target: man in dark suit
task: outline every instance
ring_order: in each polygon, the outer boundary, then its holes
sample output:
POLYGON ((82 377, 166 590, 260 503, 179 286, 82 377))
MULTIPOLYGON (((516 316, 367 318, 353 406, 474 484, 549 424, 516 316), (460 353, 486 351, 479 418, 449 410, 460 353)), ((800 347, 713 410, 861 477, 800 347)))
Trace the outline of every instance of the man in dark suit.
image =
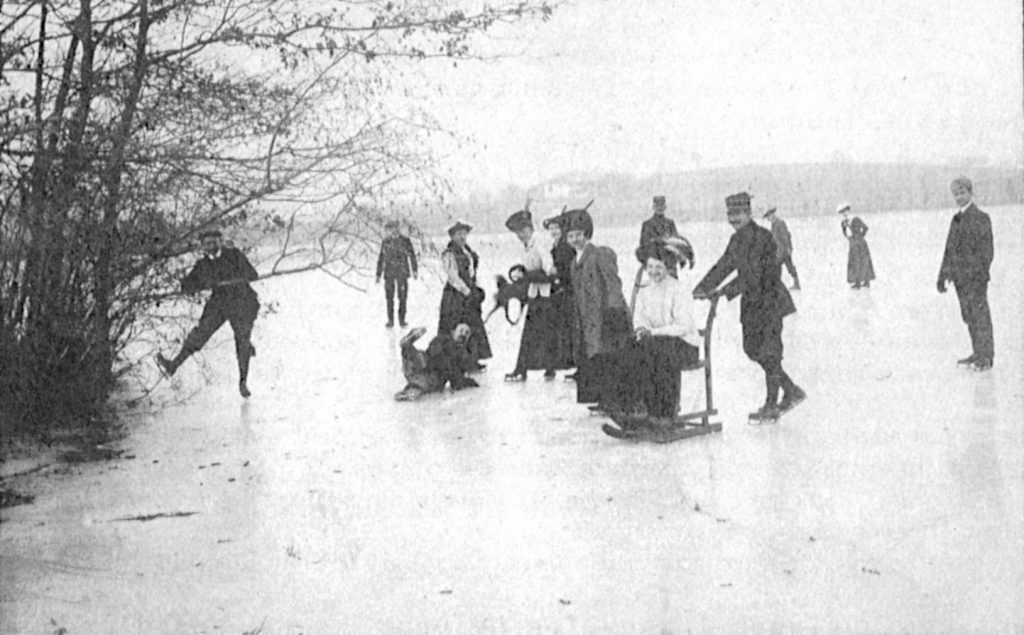
POLYGON ((417 260, 411 241, 399 232, 399 224, 395 221, 388 221, 385 226, 386 235, 382 242, 376 269, 376 281, 379 285, 383 274, 385 285, 385 294, 388 320, 385 327, 394 327, 394 301, 396 293, 398 298, 398 316, 400 327, 406 327, 406 312, 409 275, 417 279, 417 260))
POLYGON ((205 306, 198 325, 190 331, 178 355, 171 361, 158 352, 156 361, 167 376, 172 376, 185 360, 203 347, 208 340, 225 322, 229 322, 234 333, 236 354, 239 372, 239 391, 242 397, 250 397, 247 381, 250 358, 256 354, 251 341, 252 328, 259 310, 258 296, 248 283, 257 279, 258 274, 241 251, 232 247, 224 246, 221 231, 209 230, 200 234, 203 256, 182 282, 182 292, 190 294, 209 289, 213 291, 205 306))
POLYGON ((791 297, 781 280, 781 267, 776 257, 776 244, 771 232, 753 222, 749 196, 745 191, 726 198, 728 220, 735 230, 724 254, 694 289, 694 298, 706 300, 723 294, 729 300, 742 294, 740 313, 744 351, 751 360, 759 364, 765 372, 766 390, 765 404, 750 416, 751 420, 772 421, 807 397, 804 391, 794 383, 782 368, 783 348, 782 336, 783 318, 796 310, 791 297), (719 290, 719 285, 734 271, 738 275, 719 290), (778 401, 780 387, 784 392, 782 400, 778 401))
POLYGON ((777 208, 771 207, 762 216, 769 221, 771 225, 771 231, 776 243, 777 251, 777 258, 781 265, 785 266, 793 281, 792 290, 800 290, 798 274, 792 259, 793 248, 791 235, 785 222, 776 215, 777 208))
MULTIPOLYGON (((653 196, 653 215, 643 222, 638 253, 648 253, 653 247, 653 243, 675 237, 679 235, 673 220, 665 216, 666 206, 666 199, 664 195, 653 196)), ((669 274, 674 278, 678 276, 677 266, 679 260, 673 254, 666 264, 669 274)))
POLYGON ((958 361, 962 365, 969 365, 972 369, 982 371, 991 369, 994 359, 994 347, 992 323, 987 297, 987 289, 990 278, 990 268, 994 255, 993 235, 990 218, 973 204, 973 183, 965 176, 959 176, 951 182, 951 191, 959 210, 952 218, 947 238, 937 283, 938 292, 945 293, 947 281, 951 281, 955 286, 963 320, 967 324, 972 346, 972 355, 958 361))

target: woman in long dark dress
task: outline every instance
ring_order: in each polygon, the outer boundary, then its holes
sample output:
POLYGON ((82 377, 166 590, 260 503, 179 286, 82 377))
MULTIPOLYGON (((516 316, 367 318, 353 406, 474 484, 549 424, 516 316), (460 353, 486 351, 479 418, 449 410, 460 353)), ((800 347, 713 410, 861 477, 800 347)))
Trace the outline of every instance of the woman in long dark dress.
POLYGON ((555 269, 551 292, 552 314, 550 325, 557 335, 551 339, 554 343, 551 354, 557 368, 572 368, 577 366, 577 358, 573 343, 575 307, 571 279, 571 272, 576 253, 574 248, 566 241, 564 228, 565 216, 559 215, 543 221, 543 227, 548 230, 553 242, 551 252, 555 269))
POLYGON ((847 280, 853 289, 870 287, 870 283, 875 277, 870 251, 865 236, 869 227, 858 217, 849 218, 850 208, 849 203, 841 203, 836 210, 844 216, 841 225, 844 236, 849 240, 849 246, 847 270, 847 280))
POLYGON ((482 359, 489 359, 492 355, 481 312, 484 293, 476 284, 476 275, 479 264, 479 256, 465 243, 472 227, 460 221, 447 230, 451 240, 442 254, 442 263, 447 276, 447 281, 442 293, 438 333, 451 332, 459 323, 466 323, 472 332, 466 344, 472 360, 476 365, 476 370, 481 370, 485 367, 478 361, 482 359))

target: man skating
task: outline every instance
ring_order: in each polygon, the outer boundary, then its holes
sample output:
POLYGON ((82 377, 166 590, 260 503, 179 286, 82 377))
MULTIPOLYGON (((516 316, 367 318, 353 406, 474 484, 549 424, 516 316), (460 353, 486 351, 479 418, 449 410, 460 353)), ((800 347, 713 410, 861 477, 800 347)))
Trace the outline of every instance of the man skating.
POLYGON ((800 286, 798 274, 792 259, 793 247, 792 242, 792 238, 785 221, 777 216, 777 208, 771 207, 764 213, 763 218, 767 219, 771 225, 771 231, 776 243, 777 252, 776 256, 781 265, 785 266, 789 274, 793 280, 793 285, 789 288, 792 290, 800 290, 800 286))
POLYGON ((400 233, 398 222, 392 220, 385 223, 386 235, 382 242, 376 268, 376 281, 379 285, 383 274, 387 314, 386 328, 394 327, 395 305, 395 295, 398 299, 398 320, 401 327, 407 326, 406 320, 408 287, 408 280, 411 275, 415 280, 418 276, 416 255, 410 239, 400 233))
POLYGON ((805 399, 805 392, 794 383, 782 368, 783 348, 782 336, 783 318, 796 310, 791 297, 781 280, 781 267, 776 257, 776 244, 771 232, 753 222, 749 196, 745 191, 726 198, 728 222, 735 230, 723 255, 696 287, 693 296, 698 299, 708 299, 722 294, 729 300, 742 294, 740 312, 744 351, 750 359, 760 365, 765 373, 766 395, 764 406, 749 415, 752 422, 773 422, 783 413, 805 399), (733 280, 719 289, 719 285, 734 271, 738 274, 733 280), (782 400, 778 400, 780 388, 783 392, 782 400))
POLYGON ((212 290, 197 326, 190 331, 178 355, 170 361, 158 352, 156 361, 166 375, 172 376, 183 362, 190 356, 201 349, 213 334, 226 322, 230 323, 234 334, 236 354, 239 372, 239 392, 242 397, 250 397, 247 381, 250 359, 256 353, 250 339, 254 322, 258 314, 259 304, 257 295, 248 283, 257 279, 259 275, 241 251, 235 248, 224 246, 221 231, 209 230, 200 234, 203 255, 182 282, 182 292, 192 294, 205 290, 212 290))
POLYGON ((961 365, 969 365, 973 370, 983 371, 991 369, 994 359, 993 329, 987 295, 991 264, 994 256, 993 236, 990 218, 973 203, 973 184, 965 175, 952 180, 951 191, 959 210, 953 217, 951 221, 937 283, 939 293, 945 293, 947 280, 955 285, 963 321, 967 324, 972 346, 972 354, 957 363, 961 365))

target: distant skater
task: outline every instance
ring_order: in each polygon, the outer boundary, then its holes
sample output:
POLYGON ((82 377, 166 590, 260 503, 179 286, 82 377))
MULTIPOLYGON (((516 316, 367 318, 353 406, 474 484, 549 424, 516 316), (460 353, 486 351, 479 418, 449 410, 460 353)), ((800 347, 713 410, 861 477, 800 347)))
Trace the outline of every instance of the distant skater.
POLYGON ((478 383, 464 374, 475 366, 465 346, 470 334, 470 327, 465 324, 459 324, 450 332, 441 332, 431 341, 426 351, 421 351, 415 347, 415 342, 426 333, 426 329, 422 327, 413 329, 403 337, 400 343, 403 363, 403 371, 407 384, 404 389, 395 395, 396 401, 413 401, 426 394, 442 391, 447 383, 454 390, 478 387, 478 383))
POLYGON ((395 303, 396 294, 398 301, 398 320, 401 327, 406 327, 408 280, 411 275, 415 280, 418 276, 416 255, 410 239, 399 232, 399 222, 392 220, 385 223, 386 235, 382 242, 376 268, 376 281, 379 285, 383 274, 387 316, 386 328, 394 327, 395 303))
POLYGON ((618 274, 617 256, 610 247, 592 245, 593 221, 586 208, 567 211, 566 222, 567 241, 577 251, 572 270, 572 282, 576 313, 576 348, 579 352, 577 378, 577 403, 601 403, 615 387, 615 354, 627 346, 633 338, 632 322, 622 290, 622 284, 618 274))
POLYGON ((481 311, 484 293, 476 284, 479 262, 479 255, 467 245, 468 234, 473 227, 459 221, 447 230, 451 240, 442 254, 442 262, 447 280, 441 297, 438 333, 451 332, 459 323, 465 323, 470 327, 471 333, 466 344, 473 360, 475 370, 482 370, 486 367, 479 360, 489 359, 492 354, 481 311))
POLYGON ((844 236, 849 240, 849 246, 847 270, 847 280, 853 289, 865 288, 870 287, 870 281, 875 279, 875 275, 870 252, 865 236, 868 230, 867 225, 858 217, 849 218, 850 208, 849 203, 840 203, 837 207, 837 212, 843 215, 841 226, 844 236))
MULTIPOLYGON (((666 216, 665 212, 667 208, 666 197, 662 195, 653 196, 652 209, 652 216, 643 222, 639 244, 638 253, 648 253, 654 242, 676 237, 679 235, 674 221, 666 216)), ((670 260, 667 265, 669 275, 674 278, 678 278, 678 262, 673 254, 669 253, 670 260)), ((641 270, 645 266, 645 262, 641 262, 641 270)))
POLYGON ((766 396, 764 405, 750 415, 750 422, 774 422, 780 415, 805 399, 806 393, 795 384, 782 368, 783 350, 782 334, 783 318, 796 310, 791 297, 781 279, 781 267, 776 257, 776 244, 771 232, 753 222, 749 196, 745 191, 726 198, 728 223, 735 229, 724 254, 699 283, 692 294, 697 299, 709 299, 723 294, 729 301, 741 294, 740 316, 744 351, 748 357, 762 367, 765 374, 766 396), (729 283, 719 287, 734 271, 738 274, 729 283), (778 400, 780 388, 783 392, 782 400, 778 400))
POLYGON ((784 266, 793 280, 793 285, 789 288, 792 290, 800 290, 800 286, 798 274, 792 259, 793 247, 792 242, 792 238, 785 221, 777 216, 777 207, 771 207, 764 213, 763 218, 767 219, 771 225, 771 231, 775 240, 777 249, 777 258, 782 266, 784 266))
POLYGON ((937 283, 938 292, 945 293, 947 280, 954 284, 959 302, 963 321, 967 324, 972 346, 972 354, 957 362, 961 365, 969 365, 973 370, 983 371, 991 369, 994 361, 994 343, 992 322, 987 296, 991 264, 994 257, 994 244, 990 217, 973 203, 973 183, 965 175, 953 180, 950 187, 954 199, 959 208, 951 221, 937 283))
POLYGON ((159 352, 155 360, 166 375, 173 376, 181 364, 190 356, 201 349, 209 339, 225 322, 229 322, 234 334, 236 355, 239 373, 239 392, 243 398, 251 395, 247 383, 250 360, 255 354, 255 349, 251 342, 251 334, 259 309, 258 296, 248 283, 257 279, 258 274, 243 253, 236 248, 224 246, 221 231, 209 230, 200 233, 202 256, 182 282, 182 292, 192 294, 208 289, 212 291, 197 326, 190 331, 179 353, 170 361, 159 352))

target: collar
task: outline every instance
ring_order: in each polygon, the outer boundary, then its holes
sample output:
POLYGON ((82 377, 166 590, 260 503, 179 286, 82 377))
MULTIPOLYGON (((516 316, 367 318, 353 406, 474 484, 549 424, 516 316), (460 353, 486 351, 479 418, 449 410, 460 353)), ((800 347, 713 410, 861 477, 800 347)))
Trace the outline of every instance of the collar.
POLYGON ((213 254, 208 254, 204 253, 204 257, 210 260, 214 260, 220 258, 223 253, 223 247, 213 254))
POLYGON ((959 213, 961 213, 961 214, 965 212, 973 206, 973 199, 970 201, 964 206, 959 209, 959 213))

